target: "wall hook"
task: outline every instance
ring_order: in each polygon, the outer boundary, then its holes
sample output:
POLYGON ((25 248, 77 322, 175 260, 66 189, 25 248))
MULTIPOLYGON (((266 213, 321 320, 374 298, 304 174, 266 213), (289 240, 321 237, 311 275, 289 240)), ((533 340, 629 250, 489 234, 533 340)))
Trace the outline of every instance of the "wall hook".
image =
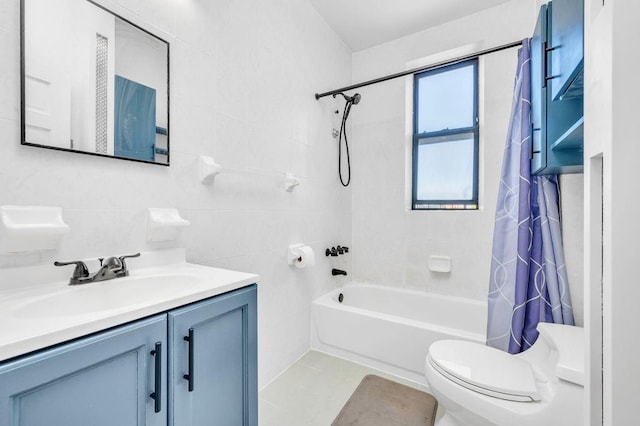
POLYGON ((285 179, 284 186, 286 191, 288 192, 292 192, 294 188, 300 184, 300 182, 298 178, 288 171, 286 174, 285 172, 285 179))
POLYGON ((206 185, 214 183, 215 178, 221 171, 221 165, 215 162, 214 158, 206 156, 199 156, 199 175, 201 183, 206 185))

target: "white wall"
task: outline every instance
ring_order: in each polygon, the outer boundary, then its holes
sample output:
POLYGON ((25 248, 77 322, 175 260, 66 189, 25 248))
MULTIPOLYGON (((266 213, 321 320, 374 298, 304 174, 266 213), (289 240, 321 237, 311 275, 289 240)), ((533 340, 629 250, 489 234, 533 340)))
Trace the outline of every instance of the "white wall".
POLYGON ((102 1, 116 12, 167 39, 171 44, 171 167, 165 167, 20 146, 19 0, 0 1, 0 151, 4 165, 0 169, 0 204, 63 206, 65 219, 72 229, 58 252, 41 255, 1 256, 1 266, 68 260, 91 256, 106 256, 170 246, 185 246, 191 262, 259 273, 259 382, 261 387, 309 348, 310 300, 335 286, 327 259, 320 255, 315 269, 293 270, 286 263, 286 246, 299 241, 311 244, 319 255, 327 245, 351 244, 351 192, 342 188, 337 180, 336 143, 331 137, 334 104, 331 100, 315 101, 313 93, 349 83, 351 72, 351 53, 306 1, 290 0, 170 0, 159 2, 128 0, 102 1), (154 245, 145 242, 145 209, 149 207, 177 207, 192 224, 176 244, 154 245), (210 188, 197 182, 197 158, 200 154, 212 155, 225 167, 284 172, 289 170, 301 177, 301 185, 290 194, 283 190, 283 179, 255 174, 222 174, 210 188))
MULTIPOLYGON (((353 264, 355 277, 382 284, 410 287, 434 292, 485 300, 488 290, 492 236, 499 177, 510 114, 512 92, 517 58, 516 48, 484 56, 480 63, 480 136, 480 209, 476 211, 410 211, 407 199, 410 171, 408 152, 411 128, 406 125, 410 104, 406 100, 407 83, 401 79, 359 89, 363 101, 352 109, 353 225, 353 264), (444 275, 430 272, 427 267, 428 255, 446 255, 452 257, 452 273, 444 275)), ((538 2, 529 0, 514 0, 452 22, 355 53, 353 57, 353 81, 358 82, 416 66, 415 60, 431 56, 434 62, 447 59, 441 52, 456 50, 449 57, 461 56, 460 49, 476 51, 508 43, 531 36, 538 10, 538 2)), ((582 175, 562 178, 565 231, 565 248, 577 322, 582 325, 582 175)))
POLYGON ((560 176, 560 184, 562 224, 562 231, 566 266, 573 311, 576 325, 584 326, 585 299, 584 294, 584 211, 584 174, 569 174, 560 176))
MULTIPOLYGON (((611 283, 610 274, 605 278, 602 264, 607 262, 607 268, 610 272, 611 248, 607 249, 605 258, 603 243, 605 208, 608 223, 606 228, 610 228, 611 183, 608 177, 606 192, 604 186, 604 172, 610 175, 611 169, 610 150, 612 138, 613 116, 612 100, 613 96, 612 68, 613 8, 611 2, 607 2, 606 8, 599 0, 587 0, 585 4, 585 98, 584 106, 585 120, 584 156, 585 160, 585 218, 584 231, 585 251, 584 277, 586 353, 585 363, 587 367, 585 385, 585 417, 590 419, 589 425, 613 425, 611 407, 612 401, 610 363, 607 368, 606 379, 603 369, 603 352, 611 352, 611 340, 604 347, 603 334, 604 322, 603 315, 603 280, 611 283), (606 422, 603 414, 603 399, 606 394, 606 422)), ((611 334, 611 324, 607 323, 607 333, 611 334)), ((625 390, 634 394, 634 388, 625 390)), ((611 232, 607 229, 607 240, 611 232)), ((626 338, 623 347, 628 346, 626 338)), ((608 363, 611 357, 607 354, 608 363)))
POLYGON ((640 287, 637 283, 638 236, 640 232, 638 192, 637 161, 640 151, 638 143, 637 117, 640 113, 637 100, 640 95, 640 88, 636 83, 640 61, 638 55, 634 54, 640 31, 637 21, 640 14, 640 3, 626 0, 606 0, 603 6, 599 0, 587 0, 585 18, 586 33, 585 78, 585 156, 590 167, 586 169, 585 190, 587 215, 585 222, 585 240, 588 244, 585 259, 585 295, 587 299, 587 323, 590 372, 587 385, 590 405, 588 409, 592 417, 592 424, 620 425, 637 423, 638 390, 636 381, 640 374, 640 365, 637 361, 639 327, 637 302, 640 298, 640 287), (603 416, 598 414, 601 401, 603 416), (599 190, 602 186, 601 203, 599 190))
POLYGON ((120 76, 152 88, 156 90, 156 126, 167 128, 168 115, 167 94, 167 60, 168 50, 165 44, 126 22, 115 19, 115 40, 111 41, 115 44, 115 75, 120 76))

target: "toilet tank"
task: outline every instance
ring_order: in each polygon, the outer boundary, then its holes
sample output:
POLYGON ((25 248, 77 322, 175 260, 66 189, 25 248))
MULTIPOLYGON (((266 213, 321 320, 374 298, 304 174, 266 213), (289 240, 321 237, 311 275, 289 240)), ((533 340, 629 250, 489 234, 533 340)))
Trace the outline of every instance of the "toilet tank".
POLYGON ((584 351, 585 345, 584 328, 560 324, 546 323, 541 323, 536 327, 540 334, 538 339, 531 349, 537 345, 547 345, 551 351, 557 353, 557 361, 555 364, 555 375, 560 379, 582 386, 584 386, 584 351))

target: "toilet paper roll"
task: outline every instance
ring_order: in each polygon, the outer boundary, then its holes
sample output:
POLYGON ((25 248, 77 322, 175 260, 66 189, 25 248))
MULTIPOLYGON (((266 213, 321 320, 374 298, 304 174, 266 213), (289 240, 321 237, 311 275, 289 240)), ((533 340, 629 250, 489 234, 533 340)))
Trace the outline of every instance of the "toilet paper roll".
POLYGON ((312 248, 308 246, 305 246, 294 249, 297 256, 293 264, 298 268, 302 268, 314 266, 315 262, 315 256, 312 248))

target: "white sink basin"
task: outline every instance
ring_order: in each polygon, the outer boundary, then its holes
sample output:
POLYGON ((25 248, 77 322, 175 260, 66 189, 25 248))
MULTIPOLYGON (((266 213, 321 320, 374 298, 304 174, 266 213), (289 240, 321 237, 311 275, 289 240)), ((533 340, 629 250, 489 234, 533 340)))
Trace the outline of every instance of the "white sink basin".
POLYGON ((37 318, 85 315, 98 312, 129 309, 133 306, 165 298, 177 289, 198 285, 203 280, 198 275, 158 275, 136 276, 74 286, 70 286, 52 293, 42 295, 24 303, 14 306, 13 313, 16 317, 29 318, 37 318))
MULTIPOLYGON (((0 361, 4 360, 153 315, 165 312, 178 307, 210 298, 258 282, 257 275, 197 265, 186 262, 184 249, 169 249, 144 253, 130 265, 130 276, 106 281, 73 286, 68 285, 70 270, 66 268, 57 268, 52 264, 0 269, 0 361)), ((98 259, 86 259, 94 271, 98 264, 98 259)))

